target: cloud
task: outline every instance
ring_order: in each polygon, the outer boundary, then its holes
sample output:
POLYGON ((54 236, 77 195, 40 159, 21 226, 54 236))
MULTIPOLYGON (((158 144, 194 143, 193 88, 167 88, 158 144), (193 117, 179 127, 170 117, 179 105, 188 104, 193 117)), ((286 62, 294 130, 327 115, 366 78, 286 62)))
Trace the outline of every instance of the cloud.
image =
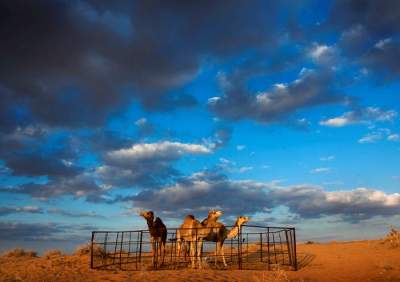
POLYGON ((68 195, 77 198, 84 198, 88 201, 93 202, 100 202, 105 201, 106 191, 96 184, 93 178, 89 175, 85 174, 81 174, 71 178, 57 178, 50 180, 46 183, 41 184, 39 183, 31 183, 23 184, 19 186, 10 188, 4 188, 0 189, 0 192, 9 192, 13 193, 26 194, 35 199, 46 200, 50 198, 66 196, 68 195))
POLYGON ((338 50, 333 46, 329 46, 327 45, 314 43, 312 47, 309 51, 309 55, 315 63, 320 64, 332 64, 337 62, 338 52, 338 50))
POLYGON ((41 223, 24 223, 4 222, 0 222, 0 239, 3 240, 48 240, 54 236, 58 236, 64 230, 55 224, 51 223, 47 224, 41 223))
POLYGON ((110 151, 105 154, 104 159, 105 164, 96 169, 96 173, 105 184, 115 186, 131 187, 134 186, 143 186, 147 187, 154 186, 158 186, 173 177, 179 175, 178 171, 172 167, 172 163, 177 160, 188 154, 201 155, 208 154, 212 152, 210 148, 204 145, 198 144, 194 144, 166 141, 161 141, 156 143, 141 143, 135 144, 128 148, 110 151))
POLYGON ((75 224, 71 225, 51 222, 47 223, 42 223, 38 222, 32 223, 16 222, 0 221, 0 240, 9 241, 52 241, 87 242, 89 232, 98 228, 96 226, 85 224, 75 224))
POLYGON ((331 161, 335 159, 335 156, 334 155, 330 155, 330 156, 321 157, 320 160, 323 161, 331 161))
POLYGON ((374 143, 383 139, 383 134, 380 132, 373 132, 375 133, 370 133, 364 136, 358 140, 358 143, 364 144, 365 143, 374 143))
POLYGON ((251 215, 270 212, 274 209, 282 206, 288 208, 290 213, 299 217, 298 223, 302 218, 320 218, 333 215, 339 216, 345 221, 352 223, 372 218, 376 216, 390 216, 398 214, 400 210, 400 193, 388 194, 380 190, 368 188, 360 188, 344 191, 326 191, 323 187, 307 184, 288 186, 283 186, 275 182, 266 183, 247 180, 230 180, 222 175, 208 172, 194 174, 172 185, 166 186, 158 190, 144 190, 136 195, 121 197, 115 200, 132 202, 133 207, 137 209, 153 209, 159 213, 163 213, 173 217, 180 218, 189 213, 193 213, 197 215, 204 215, 208 209, 217 208, 224 210, 227 216, 236 216, 240 214, 247 214, 251 215))
POLYGON ((250 181, 230 181, 219 175, 199 173, 193 175, 180 183, 165 187, 159 190, 151 190, 143 191, 128 199, 133 202, 133 206, 139 209, 144 209, 150 207, 158 211, 169 212, 179 218, 187 213, 206 213, 209 209, 217 207, 234 216, 241 214, 247 214, 259 211, 268 206, 268 198, 264 189, 266 185, 261 183, 250 181))
POLYGON ((340 191, 330 192, 324 191, 321 187, 315 186, 300 185, 289 187, 282 189, 274 189, 269 196, 278 204, 283 204, 287 206, 291 212, 299 215, 304 218, 317 218, 328 215, 340 215, 345 221, 354 222, 371 218, 375 216, 390 216, 398 214, 400 210, 400 194, 396 193, 390 194, 378 190, 365 188, 359 188, 347 191, 340 191))
POLYGON ((376 129, 375 129, 358 140, 358 142, 362 144, 367 143, 375 143, 382 140, 387 139, 385 140, 390 141, 394 142, 399 141, 399 135, 391 132, 391 130, 387 128, 378 128, 376 129))
POLYGON ((237 77, 228 78, 225 74, 220 74, 220 84, 224 94, 221 96, 208 99, 208 105, 211 111, 219 117, 232 120, 248 119, 252 119, 262 123, 270 123, 277 122, 302 109, 319 105, 343 102, 344 98, 338 95, 332 88, 334 74, 328 71, 319 71, 304 69, 299 73, 299 78, 286 85, 282 84, 275 85, 270 91, 262 92, 255 94, 251 94, 244 84, 243 78, 237 77))
POLYGON ((232 130, 231 128, 223 127, 218 127, 214 132, 212 136, 207 138, 203 138, 203 143, 209 148, 215 150, 219 148, 221 148, 228 144, 232 136, 232 130))
POLYGON ((318 173, 326 173, 331 171, 331 169, 326 167, 322 167, 318 168, 315 168, 310 171, 310 172, 315 174, 318 173))
POLYGON ((80 127, 92 127, 100 125, 118 109, 123 109, 137 99, 147 110, 170 110, 180 106, 189 106, 195 103, 194 98, 179 91, 197 75, 206 55, 220 59, 243 52, 249 48, 261 50, 274 49, 277 40, 275 27, 280 25, 277 14, 278 5, 261 1, 253 2, 221 3, 213 1, 164 3, 156 1, 144 2, 98 3, 94 0, 56 2, 46 1, 34 4, 15 1, 1 3, 0 10, 3 27, 0 36, 6 44, 1 44, 0 51, 4 58, 0 67, 0 90, 1 94, 0 123, 1 129, 10 128, 23 124, 23 120, 38 121, 51 126, 80 127), (26 111, 26 119, 20 117, 21 108, 26 111))
POLYGON ((398 115, 398 113, 394 110, 384 110, 378 107, 367 107, 362 109, 351 111, 345 113, 341 116, 320 121, 320 125, 332 127, 342 127, 354 124, 366 123, 383 122, 393 122, 398 115))
POLYGON ((343 51, 354 62, 376 74, 375 78, 382 79, 390 79, 397 78, 400 73, 400 66, 395 59, 400 53, 400 44, 398 40, 390 38, 390 35, 397 34, 400 30, 400 6, 397 0, 379 1, 368 0, 360 2, 356 0, 339 0, 334 2, 329 18, 327 22, 329 28, 343 32, 340 42, 340 46, 343 51))
POLYGON ((391 134, 387 136, 387 140, 390 141, 391 141, 395 142, 400 141, 400 135, 398 134, 391 134))
POLYGON ((244 145, 237 145, 236 148, 238 151, 241 151, 245 149, 247 147, 244 145))
POLYGON ((3 216, 16 213, 43 213, 43 209, 39 207, 35 206, 22 206, 20 207, 0 207, 0 216, 3 216))
POLYGON ((99 215, 96 213, 92 211, 90 212, 86 212, 72 211, 55 208, 49 208, 48 210, 47 208, 47 213, 57 215, 61 215, 61 216, 77 218, 84 217, 100 218, 104 218, 104 216, 99 215))
POLYGON ((245 173, 245 172, 253 170, 253 167, 249 166, 242 166, 244 167, 240 167, 239 170, 240 173, 245 173))

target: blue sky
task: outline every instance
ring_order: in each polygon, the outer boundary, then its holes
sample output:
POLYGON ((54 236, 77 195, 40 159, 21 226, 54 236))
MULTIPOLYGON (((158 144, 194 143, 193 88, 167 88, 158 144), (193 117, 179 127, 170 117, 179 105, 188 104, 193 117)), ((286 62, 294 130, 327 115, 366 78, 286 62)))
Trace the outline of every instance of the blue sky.
POLYGON ((249 215, 255 224, 296 226, 301 240, 363 239, 383 236, 391 225, 400 225, 400 130, 399 126, 400 98, 400 6, 398 1, 279 1, 204 1, 200 2, 124 1, 105 3, 94 1, 49 1, 35 2, 3 1, 0 5, 0 29, 2 61, 0 65, 0 237, 2 249, 23 246, 41 250, 56 246, 69 250, 77 243, 87 241, 91 230, 142 229, 146 223, 137 215, 140 210, 153 210, 170 227, 178 226, 185 215, 191 213, 200 218, 205 217, 209 209, 218 208, 225 212, 222 220, 229 224, 237 215, 249 215))

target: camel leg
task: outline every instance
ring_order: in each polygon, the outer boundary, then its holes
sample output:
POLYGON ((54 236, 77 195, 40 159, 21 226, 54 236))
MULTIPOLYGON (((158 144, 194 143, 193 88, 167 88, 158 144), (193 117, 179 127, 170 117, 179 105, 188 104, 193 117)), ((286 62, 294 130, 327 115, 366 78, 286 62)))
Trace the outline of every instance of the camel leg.
POLYGON ((221 243, 220 249, 220 253, 222 256, 223 263, 226 268, 227 266, 227 264, 225 259, 223 246, 221 243))
POLYGON ((216 246, 215 257, 214 262, 216 267, 217 265, 217 263, 219 252, 220 247, 219 242, 216 242, 216 246))
POLYGON ((165 256, 165 243, 163 240, 161 243, 162 249, 160 249, 160 253, 162 250, 162 263, 160 264, 164 264, 165 256))
POLYGON ((150 245, 151 245, 152 260, 152 264, 154 267, 154 263, 155 251, 156 251, 155 248, 155 243, 153 238, 150 239, 151 243, 150 245))
POLYGON ((190 242, 190 253, 191 267, 194 268, 195 268, 195 264, 196 254, 195 252, 196 246, 195 247, 196 241, 195 242, 194 240, 190 242))
POLYGON ((203 241, 200 239, 198 242, 197 252, 197 256, 199 268, 200 270, 202 267, 202 249, 203 241))

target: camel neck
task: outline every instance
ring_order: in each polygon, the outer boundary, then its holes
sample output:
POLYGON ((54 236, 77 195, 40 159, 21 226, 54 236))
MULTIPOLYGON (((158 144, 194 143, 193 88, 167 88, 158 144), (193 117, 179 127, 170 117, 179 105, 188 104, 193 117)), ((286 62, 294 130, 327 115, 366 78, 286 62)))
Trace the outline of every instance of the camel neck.
POLYGON ((154 228, 153 227, 153 221, 149 219, 146 219, 149 230, 150 229, 154 228))
POLYGON ((228 231, 227 238, 230 239, 235 238, 239 233, 240 228, 239 224, 238 226, 236 222, 235 224, 229 232, 228 231))

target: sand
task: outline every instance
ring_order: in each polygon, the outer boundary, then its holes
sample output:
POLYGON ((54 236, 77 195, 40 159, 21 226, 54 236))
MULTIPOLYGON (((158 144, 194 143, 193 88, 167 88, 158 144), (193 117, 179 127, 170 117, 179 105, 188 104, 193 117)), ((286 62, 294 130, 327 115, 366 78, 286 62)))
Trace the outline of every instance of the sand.
POLYGON ((174 270, 138 271, 91 270, 89 266, 89 255, 54 255, 49 258, 24 256, 18 257, 0 257, 0 281, 128 281, 162 281, 166 282, 173 281, 284 281, 349 281, 353 282, 360 281, 400 281, 400 248, 394 248, 385 244, 378 240, 370 241, 336 242, 320 244, 298 244, 298 253, 299 271, 292 271, 276 270, 272 271, 236 270, 196 270, 186 269, 174 270))

